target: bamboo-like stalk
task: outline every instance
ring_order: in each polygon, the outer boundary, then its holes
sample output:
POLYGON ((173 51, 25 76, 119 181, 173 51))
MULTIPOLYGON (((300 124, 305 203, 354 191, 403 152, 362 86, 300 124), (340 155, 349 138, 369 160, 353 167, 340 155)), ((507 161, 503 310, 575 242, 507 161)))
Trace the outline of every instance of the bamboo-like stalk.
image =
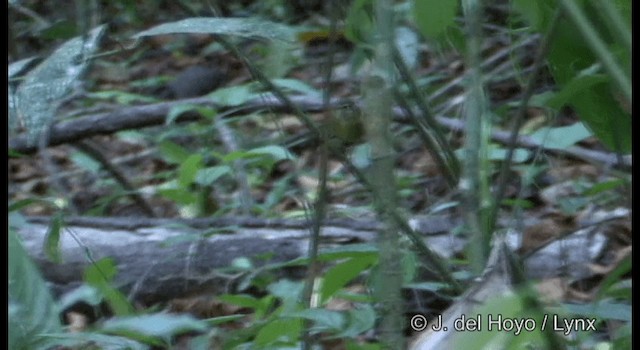
POLYGON ((483 84, 481 65, 482 28, 480 22, 483 9, 481 0, 468 0, 462 1, 467 33, 467 52, 466 63, 470 72, 464 106, 464 113, 466 120, 465 144, 463 175, 459 185, 465 199, 464 203, 465 219, 471 237, 468 252, 472 270, 479 275, 483 270, 488 257, 491 232, 487 232, 487 222, 490 200, 488 192, 488 168, 485 152, 487 147, 488 135, 485 131, 490 129, 486 117, 487 104, 483 84))
POLYGON ((375 16, 377 25, 374 40, 375 52, 372 71, 363 83, 364 102, 364 123, 366 128, 367 140, 370 145, 371 162, 369 175, 373 190, 378 194, 374 196, 374 204, 384 224, 384 228, 378 234, 380 276, 375 287, 381 318, 380 340, 383 346, 390 349, 405 349, 403 332, 403 304, 401 290, 403 280, 401 265, 401 255, 399 243, 399 230, 391 215, 391 208, 395 208, 397 203, 394 173, 395 156, 390 133, 390 125, 392 118, 392 95, 394 80, 393 43, 393 2, 389 0, 378 0, 375 6, 375 16))

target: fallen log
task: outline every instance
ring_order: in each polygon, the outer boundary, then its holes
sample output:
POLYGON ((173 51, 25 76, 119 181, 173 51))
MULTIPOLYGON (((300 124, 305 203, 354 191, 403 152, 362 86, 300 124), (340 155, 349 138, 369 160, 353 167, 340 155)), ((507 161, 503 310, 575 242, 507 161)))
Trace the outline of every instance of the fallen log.
MULTIPOLYGON (((283 263, 306 255, 308 242, 309 226, 304 220, 264 219, 234 217, 210 219, 180 220, 137 218, 68 218, 60 238, 61 263, 54 263, 48 259, 43 249, 49 217, 32 217, 17 230, 27 251, 39 267, 45 279, 51 283, 54 294, 59 295, 82 284, 83 270, 94 261, 108 257, 114 260, 118 269, 114 284, 139 302, 150 303, 205 293, 218 294, 232 292, 234 279, 220 270, 230 266, 236 258, 245 257, 251 260, 257 269, 264 268, 272 264, 283 263), (212 227, 227 233, 211 234, 212 227)), ((580 230, 557 241, 529 256, 525 262, 525 271, 531 278, 547 278, 564 274, 576 279, 587 277, 590 272, 587 265, 595 260, 605 247, 606 239, 601 233, 580 230)), ((465 240, 461 237, 450 233, 459 222, 443 217, 412 219, 412 227, 424 236, 427 243, 432 250, 445 257, 451 257, 464 250, 465 240)), ((328 220, 322 231, 322 244, 325 249, 332 246, 374 241, 380 224, 371 220, 328 220)), ((304 268, 287 268, 277 270, 280 277, 299 278, 305 273, 304 268)), ((515 231, 507 239, 512 250, 518 249, 515 231)))

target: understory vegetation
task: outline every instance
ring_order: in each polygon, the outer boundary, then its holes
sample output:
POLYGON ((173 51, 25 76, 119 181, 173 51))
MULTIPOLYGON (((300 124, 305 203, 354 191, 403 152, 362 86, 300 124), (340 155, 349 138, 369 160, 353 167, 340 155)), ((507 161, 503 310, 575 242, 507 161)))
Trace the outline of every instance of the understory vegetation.
POLYGON ((9 349, 18 349, 490 349, 631 349, 631 1, 545 0, 355 0, 109 1, 46 2, 9 0, 8 139, 9 349))

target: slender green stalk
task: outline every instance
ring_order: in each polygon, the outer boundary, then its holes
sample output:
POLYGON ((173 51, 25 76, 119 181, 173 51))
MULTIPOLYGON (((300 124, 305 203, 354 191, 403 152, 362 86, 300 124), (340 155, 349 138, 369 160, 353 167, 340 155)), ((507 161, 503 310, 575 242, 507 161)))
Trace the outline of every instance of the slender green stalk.
POLYGON ((389 0, 378 0, 375 6, 376 30, 374 40, 375 53, 371 74, 363 81, 365 127, 370 149, 371 162, 369 176, 373 190, 378 195, 374 197, 374 205, 385 227, 378 234, 380 276, 375 287, 376 298, 379 303, 381 319, 380 340, 385 349, 401 349, 405 347, 403 319, 404 311, 401 289, 403 280, 401 265, 401 253, 399 243, 398 227, 390 214, 389 208, 395 208, 397 204, 395 181, 393 173, 395 158, 390 131, 390 125, 392 118, 392 89, 394 85, 393 40, 393 2, 389 0))
POLYGON ((483 7, 480 0, 466 0, 462 2, 466 25, 467 37, 467 66, 470 73, 467 88, 464 110, 466 121, 465 148, 463 176, 460 182, 460 187, 464 196, 465 221, 471 234, 468 252, 472 270, 479 275, 483 270, 489 253, 491 233, 488 229, 487 221, 490 197, 487 192, 486 180, 488 180, 486 159, 487 135, 486 130, 488 121, 485 117, 487 108, 481 69, 481 60, 482 28, 480 23, 483 7))

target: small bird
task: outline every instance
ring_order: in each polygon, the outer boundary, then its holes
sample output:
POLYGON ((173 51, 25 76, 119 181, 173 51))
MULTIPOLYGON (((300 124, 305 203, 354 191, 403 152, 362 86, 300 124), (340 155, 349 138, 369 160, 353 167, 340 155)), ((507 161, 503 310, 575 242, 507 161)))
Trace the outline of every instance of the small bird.
POLYGON ((160 97, 170 99, 180 99, 201 96, 215 90, 223 84, 227 77, 225 72, 218 68, 200 65, 196 65, 186 69, 177 75, 174 80, 165 86, 160 93, 160 97))

